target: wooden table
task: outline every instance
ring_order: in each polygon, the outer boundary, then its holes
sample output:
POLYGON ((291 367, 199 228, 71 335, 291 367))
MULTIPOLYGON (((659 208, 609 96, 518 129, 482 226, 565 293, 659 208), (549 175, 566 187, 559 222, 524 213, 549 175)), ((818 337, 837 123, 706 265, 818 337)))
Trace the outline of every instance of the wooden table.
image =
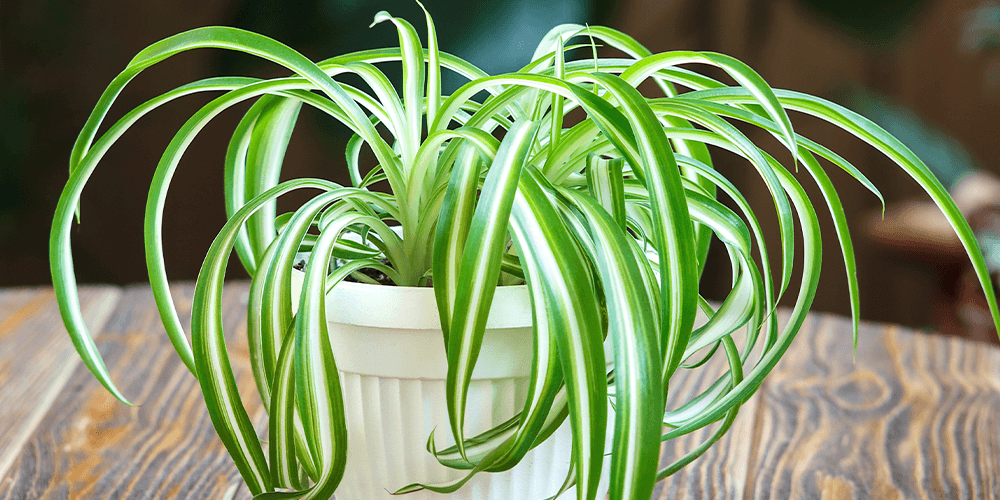
MULTIPOLYGON (((863 324, 856 363, 852 361, 849 324, 845 318, 814 313, 761 390, 746 404, 732 430, 710 452, 658 486, 655 499, 900 499, 905 498, 1000 499, 1000 367, 1000 349, 957 339, 917 333, 889 325, 863 324)), ((124 288, 88 287, 80 292, 85 314, 115 381, 140 406, 128 407, 117 402, 93 379, 79 361, 60 320, 51 288, 0 290, 0 500, 44 499, 227 499, 251 497, 213 430, 197 385, 172 350, 160 324, 148 286, 124 288)), ((233 283, 226 290, 225 320, 230 331, 229 346, 243 395, 254 394, 243 330, 247 284, 233 283)), ((664 444, 664 462, 695 445, 702 434, 664 444)), ((185 283, 173 289, 184 318, 194 286, 185 283)), ((710 381, 708 375, 671 386, 678 396, 710 381)), ((258 404, 250 411, 255 422, 263 423, 265 416, 258 404)))

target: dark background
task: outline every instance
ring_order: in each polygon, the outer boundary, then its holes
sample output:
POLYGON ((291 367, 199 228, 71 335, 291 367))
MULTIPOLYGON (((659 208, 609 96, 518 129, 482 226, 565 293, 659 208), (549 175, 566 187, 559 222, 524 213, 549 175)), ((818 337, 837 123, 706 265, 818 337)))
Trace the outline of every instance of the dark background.
MULTIPOLYGON (((629 33, 655 52, 677 49, 720 51, 749 63, 775 88, 788 88, 837 99, 845 85, 861 86, 889 97, 966 148, 983 169, 997 172, 1000 143, 995 120, 1000 107, 1000 61, 993 38, 970 39, 969 30, 987 12, 992 3, 960 0, 840 0, 632 0, 612 1, 564 0, 539 4, 530 0, 481 3, 426 0, 435 19, 442 49, 466 58, 491 73, 515 70, 527 62, 535 45, 548 28, 562 22, 605 24, 629 33)), ((74 139, 103 89, 138 51, 157 40, 194 27, 221 24, 247 28, 275 37, 315 60, 350 51, 396 44, 396 31, 387 25, 367 28, 378 9, 407 18, 424 36, 423 13, 410 1, 313 0, 300 2, 156 0, 139 2, 119 0, 4 0, 0 5, 0 287, 48 284, 47 240, 53 209, 67 176, 68 157, 74 139)), ((156 111, 131 129, 104 159, 89 183, 82 199, 82 224, 74 228, 73 245, 80 282, 123 284, 146 281, 142 237, 142 219, 148 185, 160 155, 174 133, 208 98, 188 97, 156 111)), ((880 247, 866 237, 867 218, 879 209, 877 200, 843 173, 829 170, 839 188, 855 238, 864 318, 939 328, 942 314, 953 311, 956 281, 962 265, 950 259, 912 259, 880 247)), ((222 163, 228 138, 245 107, 222 113, 193 142, 173 181, 165 218, 165 253, 171 279, 193 280, 211 240, 225 221, 222 199, 222 163)), ((164 91, 196 79, 219 74, 281 75, 281 68, 215 50, 199 50, 178 55, 143 72, 124 90, 105 123, 111 123, 132 107, 164 91)), ((343 157, 344 131, 304 109, 286 159, 283 177, 317 176, 347 183, 343 157)), ((904 173, 859 141, 807 117, 792 116, 797 131, 831 147, 856 164, 881 189, 890 205, 921 193, 904 173)), ((814 309, 847 314, 849 310, 844 273, 831 224, 826 223, 823 278, 814 309)), ((757 209, 771 237, 776 237, 770 202, 761 182, 746 166, 720 152, 717 167, 737 183, 757 209)), ((722 299, 729 271, 712 267, 705 278, 709 298, 722 299)), ((246 276, 235 265, 230 277, 246 276)))

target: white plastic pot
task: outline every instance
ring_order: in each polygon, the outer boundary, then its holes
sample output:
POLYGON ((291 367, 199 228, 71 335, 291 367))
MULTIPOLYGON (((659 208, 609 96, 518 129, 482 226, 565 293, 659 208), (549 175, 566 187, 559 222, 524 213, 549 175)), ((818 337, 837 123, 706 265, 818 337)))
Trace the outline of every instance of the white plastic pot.
MULTIPOLYGON (((547 441, 530 451, 517 467, 503 473, 480 473, 456 492, 446 496, 424 490, 396 498, 388 493, 413 482, 436 484, 462 478, 467 472, 443 467, 426 450, 427 439, 433 429, 438 450, 453 445, 445 400, 447 362, 433 288, 383 286, 342 282, 326 297, 330 340, 339 370, 344 391, 348 432, 348 461, 345 475, 335 495, 338 500, 404 499, 409 500, 528 500, 549 498, 558 491, 567 474, 571 451, 571 433, 568 419, 547 441)), ((520 409, 526 396, 532 353, 532 330, 528 291, 524 285, 497 288, 483 344, 470 387, 467 410, 466 436, 471 437, 509 419, 520 409)), ((293 273, 295 291, 301 285, 301 273, 293 273)), ((607 487, 604 480, 598 498, 605 498, 607 487)), ((576 498, 575 488, 559 498, 576 498)))

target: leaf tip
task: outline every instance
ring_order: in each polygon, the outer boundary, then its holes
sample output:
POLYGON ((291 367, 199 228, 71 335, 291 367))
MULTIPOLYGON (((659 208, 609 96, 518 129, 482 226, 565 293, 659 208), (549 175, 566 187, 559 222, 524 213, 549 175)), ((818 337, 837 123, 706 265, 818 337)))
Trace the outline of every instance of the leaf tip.
POLYGON ((371 28, 378 24, 387 21, 391 21, 392 17, 387 11, 383 10, 375 14, 373 22, 368 26, 371 28))
POLYGON ((423 490, 424 488, 422 485, 415 483, 403 487, 393 492, 386 490, 389 494, 394 496, 423 490))

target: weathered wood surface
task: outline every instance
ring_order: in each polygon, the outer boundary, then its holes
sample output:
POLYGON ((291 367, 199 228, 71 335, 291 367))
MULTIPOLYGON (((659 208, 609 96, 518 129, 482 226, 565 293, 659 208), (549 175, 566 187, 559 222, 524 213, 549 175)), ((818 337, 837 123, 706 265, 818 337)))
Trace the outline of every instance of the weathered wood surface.
POLYGON ((814 314, 804 332, 764 385, 756 432, 758 446, 751 452, 752 476, 746 498, 857 499, 1000 499, 1000 349, 956 338, 913 333, 894 326, 865 324, 861 330, 856 363, 852 363, 849 332, 845 318, 814 314))
MULTIPOLYGON (((8 471, 41 420, 65 386, 79 361, 75 355, 75 351, 65 332, 52 289, 11 289, 0 294, 0 478, 8 478, 8 471)), ((117 288, 85 288, 79 295, 86 323, 98 331, 103 328, 121 294, 117 288)))
MULTIPOLYGON (((754 397, 744 406, 731 431, 706 454, 658 486, 653 499, 1000 499, 1000 398, 1000 349, 961 340, 911 332, 888 325, 863 324, 856 363, 852 360, 849 323, 846 318, 812 314, 790 350, 754 397)), ((117 384, 140 406, 128 407, 114 401, 81 365, 63 328, 50 289, 0 291, 0 463, 0 500, 57 499, 244 499, 250 496, 212 428, 196 382, 173 352, 160 324, 148 286, 124 289, 88 288, 81 295, 88 321, 117 384)), ((241 388, 256 423, 265 419, 253 389, 245 340, 245 284, 235 283, 227 288, 224 307, 230 352, 241 388)), ((690 397, 723 372, 699 369, 698 375, 672 383, 673 397, 690 397)), ((713 428, 663 444, 664 465, 701 442, 713 428)), ((194 286, 187 284, 173 289, 182 318, 186 318, 194 286)))
MULTIPOLYGON (((45 499, 226 499, 250 497, 212 427, 197 383, 173 351, 158 318, 149 287, 126 288, 116 308, 95 338, 116 384, 138 406, 126 407, 107 393, 80 363, 41 421, 37 423, 23 449, 18 450, 12 466, 0 484, 0 500, 45 499)), ((224 322, 228 326, 231 357, 243 395, 255 395, 245 339, 245 297, 248 287, 240 283, 227 289, 224 322)), ((188 316, 193 285, 174 288, 175 300, 182 318, 188 316)), ((62 326, 48 334, 69 348, 62 361, 75 362, 75 354, 62 326)), ((262 423, 264 415, 256 396, 248 397, 252 417, 262 423)), ((52 302, 46 310, 55 310, 52 302)))

